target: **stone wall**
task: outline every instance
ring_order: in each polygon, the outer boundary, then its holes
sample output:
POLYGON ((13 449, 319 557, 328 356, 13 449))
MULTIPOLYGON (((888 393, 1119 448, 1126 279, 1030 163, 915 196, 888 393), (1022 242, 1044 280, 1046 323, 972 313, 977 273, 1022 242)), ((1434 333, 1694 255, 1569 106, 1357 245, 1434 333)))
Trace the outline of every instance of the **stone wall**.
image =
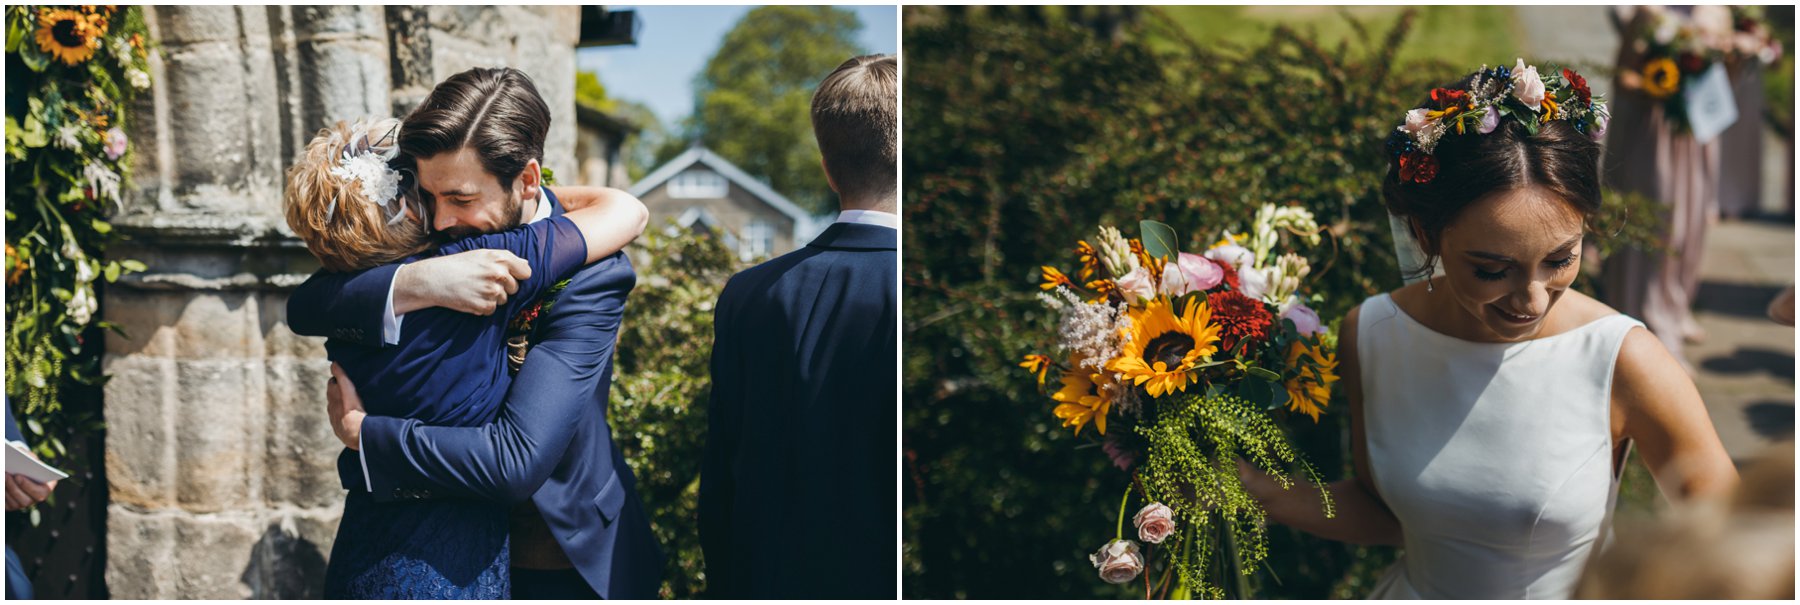
POLYGON ((286 294, 318 265, 290 234, 280 215, 284 170, 316 130, 334 121, 368 115, 405 115, 437 81, 470 67, 508 65, 530 73, 554 113, 546 163, 574 156, 573 78, 579 7, 159 6, 145 8, 151 34, 161 45, 151 64, 156 87, 135 109, 131 139, 138 144, 135 191, 114 223, 127 238, 113 255, 146 261, 149 271, 123 279, 105 292, 105 319, 121 326, 130 338, 109 334, 104 369, 114 376, 105 389, 106 461, 110 489, 106 579, 114 598, 318 598, 343 500, 333 461, 341 448, 325 421, 323 389, 328 373, 321 339, 299 337, 286 328, 286 294))

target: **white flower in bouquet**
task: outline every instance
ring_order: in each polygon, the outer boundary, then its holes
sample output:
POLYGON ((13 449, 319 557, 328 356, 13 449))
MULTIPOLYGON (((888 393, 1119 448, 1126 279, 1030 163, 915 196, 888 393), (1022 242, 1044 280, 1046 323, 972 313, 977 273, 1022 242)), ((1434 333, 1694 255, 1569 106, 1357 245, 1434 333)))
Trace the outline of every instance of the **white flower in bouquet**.
POLYGON ((1268 279, 1264 270, 1249 266, 1239 268, 1239 281, 1240 291, 1247 297, 1254 299, 1262 299, 1268 288, 1268 279))
POLYGON ((1099 231, 1098 250, 1102 263, 1112 277, 1117 278, 1123 277, 1139 267, 1139 263, 1130 248, 1129 244, 1116 228, 1108 226, 1102 226, 1099 231))
POLYGON ((1119 584, 1130 582, 1142 572, 1144 563, 1139 546, 1135 542, 1128 540, 1115 540, 1107 544, 1095 554, 1090 555, 1090 560, 1098 570, 1101 578, 1108 583, 1119 584))
POLYGON ((1040 297, 1048 307, 1059 312, 1058 335, 1057 341, 1062 348, 1081 360, 1081 365, 1092 372, 1102 372, 1106 361, 1118 356, 1125 331, 1131 323, 1124 304, 1093 303, 1083 302, 1067 287, 1058 287, 1054 294, 1041 292, 1040 297))
POLYGON ((1203 254, 1204 258, 1215 260, 1228 264, 1234 269, 1241 269, 1253 264, 1254 254, 1248 249, 1242 246, 1228 243, 1208 250, 1203 254))
POLYGON ((1263 270, 1267 282, 1262 299, 1272 304, 1285 304, 1299 289, 1302 279, 1310 273, 1310 266, 1306 259, 1295 254, 1288 253, 1279 258, 1274 266, 1263 270))
POLYGON ((1135 267, 1123 276, 1116 279, 1116 283, 1121 292, 1125 294, 1128 300, 1133 302, 1151 299, 1155 297, 1157 293, 1155 281, 1151 276, 1148 269, 1141 267, 1135 267))
POLYGON ((1320 244, 1319 228, 1313 214, 1304 208, 1296 206, 1278 207, 1270 216, 1270 224, 1278 229, 1285 229, 1304 237, 1310 246, 1320 244))
POLYGON ((60 226, 60 232, 62 239, 62 245, 60 249, 60 253, 63 259, 71 261, 80 261, 85 259, 85 254, 78 244, 72 231, 66 223, 60 226))

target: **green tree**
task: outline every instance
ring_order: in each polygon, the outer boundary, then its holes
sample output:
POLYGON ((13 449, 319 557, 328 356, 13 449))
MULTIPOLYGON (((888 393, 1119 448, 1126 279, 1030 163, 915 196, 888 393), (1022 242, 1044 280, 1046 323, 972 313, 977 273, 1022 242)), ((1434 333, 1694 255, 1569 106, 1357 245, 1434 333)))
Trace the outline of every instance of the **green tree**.
POLYGON ((618 104, 618 100, 609 97, 606 88, 595 73, 590 71, 580 71, 576 73, 575 92, 576 102, 607 113, 615 110, 618 104))
MULTIPOLYGON (((749 11, 728 34, 696 83, 696 111, 688 122, 688 141, 695 140, 754 175, 767 179, 770 186, 804 207, 820 212, 836 204, 824 176, 810 124, 810 100, 816 85, 840 63, 863 52, 853 39, 862 26, 854 13, 828 7, 766 6, 749 11)), ((686 144, 664 145, 661 151, 679 153, 686 144)))

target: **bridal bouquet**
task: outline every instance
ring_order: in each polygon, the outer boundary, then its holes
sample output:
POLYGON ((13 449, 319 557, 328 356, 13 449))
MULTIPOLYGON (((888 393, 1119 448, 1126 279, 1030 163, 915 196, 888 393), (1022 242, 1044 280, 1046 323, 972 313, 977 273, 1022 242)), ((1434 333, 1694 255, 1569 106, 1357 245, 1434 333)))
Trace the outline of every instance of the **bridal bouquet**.
POLYGON ((1267 555, 1263 511, 1239 481, 1238 460, 1243 458, 1291 487, 1285 465, 1296 465, 1319 487, 1327 516, 1332 515, 1332 502, 1316 469, 1298 455, 1280 426, 1291 414, 1304 414, 1315 422, 1328 404, 1331 385, 1336 381, 1335 333, 1324 327, 1299 290, 1311 270, 1307 259, 1282 248, 1297 241, 1317 246, 1321 230, 1306 209, 1264 205, 1243 234, 1224 231, 1216 243, 1198 254, 1179 250, 1176 230, 1160 222, 1142 221, 1140 239, 1127 239, 1115 228, 1102 226, 1094 243, 1079 241, 1075 247, 1079 269, 1071 275, 1049 266, 1042 267, 1041 299, 1059 315, 1056 356, 1028 355, 1022 364, 1056 403, 1052 413, 1079 436, 1087 426, 1116 466, 1130 475, 1120 505, 1117 535, 1090 558, 1105 581, 1125 584, 1144 574, 1146 595, 1224 597, 1229 582, 1238 598, 1249 597, 1244 577, 1267 555), (1134 492, 1144 504, 1131 519, 1142 545, 1125 535, 1125 514, 1134 492), (1145 570, 1159 548, 1169 562, 1154 585, 1145 570), (1045 386, 1052 375, 1059 385, 1045 386))

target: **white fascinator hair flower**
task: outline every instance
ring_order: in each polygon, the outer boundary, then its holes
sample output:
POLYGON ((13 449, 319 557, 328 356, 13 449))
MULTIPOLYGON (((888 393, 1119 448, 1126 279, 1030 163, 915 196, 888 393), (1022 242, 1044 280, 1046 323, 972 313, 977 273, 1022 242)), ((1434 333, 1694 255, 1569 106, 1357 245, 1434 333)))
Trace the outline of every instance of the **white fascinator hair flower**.
MULTIPOLYGON (((344 146, 337 165, 330 170, 331 174, 345 180, 349 186, 358 186, 363 197, 367 202, 381 207, 390 215, 387 224, 392 225, 404 217, 404 204, 394 204, 398 200, 402 181, 402 174, 389 165, 389 161, 398 155, 399 149, 394 145, 380 146, 371 144, 366 132, 362 132, 353 140, 344 146)), ((335 197, 327 211, 328 218, 335 213, 337 201, 335 197)), ((383 136, 383 140, 391 138, 391 134, 383 136)))

